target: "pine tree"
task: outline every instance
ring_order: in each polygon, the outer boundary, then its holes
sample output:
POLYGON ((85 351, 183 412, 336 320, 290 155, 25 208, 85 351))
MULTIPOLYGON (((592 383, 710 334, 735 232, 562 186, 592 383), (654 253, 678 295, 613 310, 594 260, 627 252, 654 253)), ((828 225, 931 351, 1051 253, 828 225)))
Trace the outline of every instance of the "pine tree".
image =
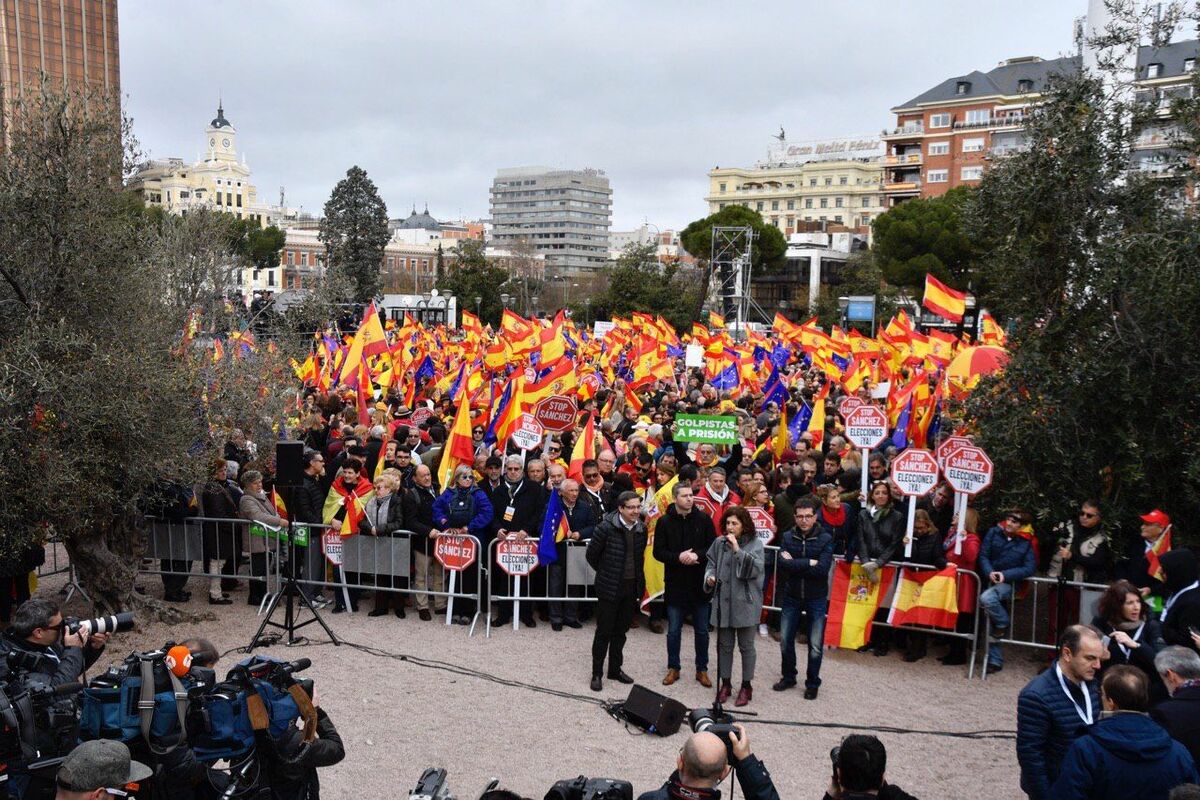
POLYGON ((352 301, 364 304, 374 299, 379 291, 381 283, 380 275, 384 249, 390 237, 386 206, 373 183, 362 168, 354 166, 348 170, 345 178, 338 182, 324 208, 324 216, 320 224, 319 236, 326 249, 326 261, 330 272, 344 274, 353 288, 352 301))

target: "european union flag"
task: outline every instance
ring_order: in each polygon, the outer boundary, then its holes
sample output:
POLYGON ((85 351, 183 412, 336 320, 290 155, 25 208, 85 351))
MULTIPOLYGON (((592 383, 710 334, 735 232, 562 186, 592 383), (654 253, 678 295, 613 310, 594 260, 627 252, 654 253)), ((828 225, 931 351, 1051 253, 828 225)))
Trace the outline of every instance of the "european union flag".
POLYGON ((851 360, 836 354, 832 354, 831 359, 839 368, 843 373, 848 367, 851 360))
POLYGON ((686 354, 684 348, 668 345, 667 348, 667 357, 674 358, 682 357, 686 354))
POLYGON ((911 418, 912 402, 911 397, 899 417, 897 424, 891 440, 892 444, 899 449, 904 449, 908 446, 907 430, 911 418))
POLYGON ((751 355, 756 366, 762 362, 768 355, 767 351, 762 347, 756 344, 751 355))
POLYGON ((556 563, 558 559, 557 550, 557 543, 564 540, 570 529, 566 519, 558 490, 553 489, 548 500, 538 543, 538 565, 556 563))
POLYGON ((414 376, 414 380, 419 381, 423 379, 432 379, 435 375, 435 369, 431 358, 427 355, 419 366, 414 376))
POLYGON ((740 379, 738 365, 735 363, 726 368, 713 379, 712 386, 718 390, 726 390, 735 388, 739 385, 740 379))
POLYGON ((791 356, 790 350, 786 345, 780 344, 775 347, 770 356, 772 363, 779 369, 783 369, 787 364, 791 356))
POLYGON ((484 442, 490 446, 498 440, 496 430, 497 425, 502 418, 511 400, 512 390, 512 384, 510 380, 506 385, 498 403, 496 412, 489 424, 484 437, 484 442))
POLYGON ((765 409, 768 404, 774 402, 781 410, 786 403, 789 397, 788 392, 781 380, 777 369, 773 369, 767 381, 764 386, 764 394, 761 407, 765 409))
POLYGON ((793 446, 798 442, 801 436, 806 430, 811 419, 812 413, 812 408, 806 404, 802 403, 800 411, 796 415, 789 423, 789 435, 790 441, 793 446))

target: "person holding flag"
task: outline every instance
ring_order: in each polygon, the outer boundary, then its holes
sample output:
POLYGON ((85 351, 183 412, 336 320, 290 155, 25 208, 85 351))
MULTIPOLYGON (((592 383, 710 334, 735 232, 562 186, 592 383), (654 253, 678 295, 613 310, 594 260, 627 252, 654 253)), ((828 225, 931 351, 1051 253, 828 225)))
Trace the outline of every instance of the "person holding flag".
POLYGON ((1157 610, 1161 610, 1163 591, 1163 575, 1160 562, 1162 556, 1171 551, 1172 547, 1171 521, 1169 516, 1159 509, 1155 509, 1141 516, 1140 540, 1135 540, 1129 552, 1127 578, 1139 589, 1143 597, 1157 610))
MULTIPOLYGON (((344 463, 330 488, 324 507, 322 520, 324 524, 340 528, 343 537, 356 534, 367 502, 373 494, 373 485, 361 477, 362 461, 351 458, 344 463)), ((334 613, 345 613, 348 599, 350 610, 357 612, 357 590, 347 589, 336 595, 334 613)), ((358 573, 343 572, 339 566, 343 583, 357 583, 358 573)))
MULTIPOLYGON (((565 597, 568 591, 567 578, 567 543, 571 541, 589 541, 595 528, 595 519, 590 504, 580 501, 580 486, 577 481, 567 478, 562 481, 558 488, 552 489, 544 517, 539 544, 539 562, 542 562, 541 553, 544 549, 548 557, 553 546, 554 558, 548 559, 548 592, 551 597, 565 597)), ((578 619, 578 602, 549 600, 549 618, 553 631, 561 631, 564 625, 574 630, 583 627, 578 619)))

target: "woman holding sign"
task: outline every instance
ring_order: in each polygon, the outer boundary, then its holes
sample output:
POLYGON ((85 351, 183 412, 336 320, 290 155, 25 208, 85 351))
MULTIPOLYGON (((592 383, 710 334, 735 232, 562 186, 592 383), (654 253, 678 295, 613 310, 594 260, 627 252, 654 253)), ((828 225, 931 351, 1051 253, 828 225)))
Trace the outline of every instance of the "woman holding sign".
POLYGON ((721 536, 707 549, 705 581, 706 589, 714 593, 711 621, 718 633, 718 675, 721 681, 719 700, 724 704, 732 693, 731 680, 735 638, 741 655, 742 683, 734 705, 745 706, 752 698, 752 682, 756 663, 755 634, 763 603, 762 580, 764 569, 764 549, 749 512, 742 506, 731 506, 724 513, 721 524, 721 536))

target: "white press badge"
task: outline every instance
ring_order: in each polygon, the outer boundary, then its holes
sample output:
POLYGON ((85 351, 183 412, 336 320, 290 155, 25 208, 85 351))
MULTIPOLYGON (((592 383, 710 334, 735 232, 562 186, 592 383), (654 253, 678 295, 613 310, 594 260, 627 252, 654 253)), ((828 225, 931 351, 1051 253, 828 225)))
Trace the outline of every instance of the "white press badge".
POLYGON ((515 515, 515 507, 510 504, 505 509, 503 518, 505 522, 511 522, 515 515))

